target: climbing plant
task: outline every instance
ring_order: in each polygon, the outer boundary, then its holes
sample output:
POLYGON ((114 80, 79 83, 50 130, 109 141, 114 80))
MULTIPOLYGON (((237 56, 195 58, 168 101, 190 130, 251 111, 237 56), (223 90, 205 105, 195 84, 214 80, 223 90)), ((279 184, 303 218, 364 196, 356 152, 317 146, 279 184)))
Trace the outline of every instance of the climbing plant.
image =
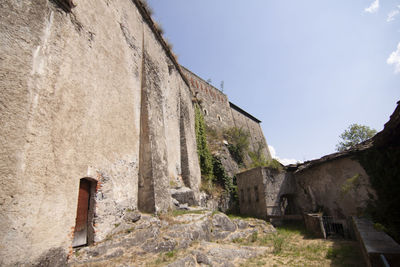
POLYGON ((213 180, 213 159, 207 145, 206 128, 204 118, 202 113, 198 105, 196 103, 195 108, 195 127, 197 146, 197 150, 200 163, 201 172, 202 176, 209 180, 213 180))
POLYGON ((397 148, 389 148, 381 149, 373 148, 358 155, 357 158, 360 163, 366 171, 370 178, 371 185, 376 191, 378 198, 377 200, 373 200, 371 195, 371 201, 368 207, 367 212, 372 218, 374 222, 383 225, 387 231, 395 240, 400 241, 400 170, 399 166, 400 158, 400 150, 397 148))
POLYGON ((215 179, 216 182, 224 188, 226 192, 230 194, 233 190, 234 185, 233 184, 232 177, 229 176, 226 172, 220 158, 216 156, 213 156, 213 172, 215 179))
POLYGON ((228 148, 230 153, 232 157, 240 167, 245 167, 245 157, 248 152, 249 146, 250 140, 249 142, 250 133, 242 128, 232 127, 224 132, 224 135, 228 142, 228 148))

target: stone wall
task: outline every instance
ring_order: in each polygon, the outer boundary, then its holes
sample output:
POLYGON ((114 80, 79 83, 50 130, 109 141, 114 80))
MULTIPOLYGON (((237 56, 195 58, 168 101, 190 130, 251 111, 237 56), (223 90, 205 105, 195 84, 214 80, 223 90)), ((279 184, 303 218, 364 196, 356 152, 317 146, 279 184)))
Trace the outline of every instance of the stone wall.
POLYGON ((182 69, 189 81, 192 90, 200 102, 203 112, 206 125, 220 133, 232 127, 242 128, 250 133, 250 151, 256 151, 260 143, 263 147, 263 152, 267 160, 271 159, 270 152, 260 124, 260 121, 237 106, 229 102, 228 96, 202 79, 192 72, 182 66, 182 69))
POLYGON ((168 191, 170 180, 181 179, 198 193, 200 172, 196 150, 193 109, 190 89, 176 64, 160 41, 160 37, 150 25, 135 1, 126 0, 106 1, 74 1, 76 6, 71 13, 65 13, 52 1, 17 1, 5 0, 0 5, 0 40, 1 63, 0 76, 1 121, 0 188, 0 265, 16 265, 48 259, 55 250, 58 257, 68 252, 73 236, 80 179, 86 177, 96 180, 98 184, 96 196, 94 229, 96 241, 104 239, 127 210, 140 208, 157 212, 165 210, 172 204, 168 191))
POLYGON ((369 200, 376 196, 375 192, 371 187, 368 176, 360 164, 349 156, 335 159, 330 161, 315 165, 294 173, 296 184, 295 202, 298 210, 301 212, 323 212, 327 215, 333 216, 340 219, 344 219, 350 216, 361 214, 366 207, 369 200))
POLYGON ((189 81, 192 91, 195 92, 196 97, 199 99, 207 126, 220 131, 232 127, 234 125, 232 116, 230 112, 230 108, 228 98, 224 93, 212 86, 192 72, 185 68, 182 68, 185 74, 189 81))
POLYGON ((265 167, 259 167, 237 174, 237 181, 240 211, 241 214, 251 215, 261 218, 267 218, 268 215, 285 215, 285 209, 290 205, 294 204, 285 202, 283 198, 291 200, 291 197, 295 191, 295 184, 292 175, 283 171, 279 171, 265 167))
POLYGON ((267 142, 264 135, 260 123, 262 122, 252 116, 235 105, 230 102, 231 111, 233 119, 234 126, 238 128, 242 128, 246 130, 250 133, 250 150, 257 151, 260 145, 262 146, 262 151, 268 161, 272 159, 268 146, 267 142))

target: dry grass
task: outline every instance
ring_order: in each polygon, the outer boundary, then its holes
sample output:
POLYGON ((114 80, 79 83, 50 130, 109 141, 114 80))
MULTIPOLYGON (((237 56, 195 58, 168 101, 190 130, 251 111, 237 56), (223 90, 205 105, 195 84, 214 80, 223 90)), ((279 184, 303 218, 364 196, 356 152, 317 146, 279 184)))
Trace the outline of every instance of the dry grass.
POLYGON ((332 240, 316 239, 309 237, 302 227, 293 226, 277 227, 277 233, 263 236, 252 236, 245 240, 240 240, 240 243, 246 245, 254 245, 271 246, 274 252, 263 255, 259 257, 250 259, 240 266, 364 266, 361 254, 355 241, 345 240, 332 240))

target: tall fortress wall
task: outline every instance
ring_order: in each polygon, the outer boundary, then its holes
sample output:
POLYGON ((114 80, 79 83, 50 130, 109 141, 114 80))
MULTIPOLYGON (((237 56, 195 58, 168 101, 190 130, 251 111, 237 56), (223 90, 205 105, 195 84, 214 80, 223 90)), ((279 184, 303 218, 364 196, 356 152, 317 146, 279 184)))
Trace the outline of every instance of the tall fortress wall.
POLYGON ((250 150, 255 151, 261 143, 263 147, 263 153, 268 161, 272 159, 265 136, 260 125, 261 121, 245 111, 238 106, 230 102, 227 95, 220 91, 186 68, 182 67, 182 69, 188 80, 192 91, 200 101, 206 124, 210 127, 221 132, 233 127, 244 129, 250 133, 250 150))

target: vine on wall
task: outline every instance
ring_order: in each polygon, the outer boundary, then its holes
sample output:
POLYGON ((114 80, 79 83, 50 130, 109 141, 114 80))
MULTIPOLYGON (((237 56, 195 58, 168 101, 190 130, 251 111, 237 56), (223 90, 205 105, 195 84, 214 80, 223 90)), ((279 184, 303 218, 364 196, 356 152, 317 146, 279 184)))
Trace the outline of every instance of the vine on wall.
POLYGON ((197 150, 199 158, 201 173, 207 180, 213 180, 213 159, 207 145, 206 132, 206 128, 204 118, 200 108, 196 103, 195 108, 195 127, 197 146, 197 150))
POLYGON ((400 150, 396 148, 375 149, 371 149, 357 156, 358 160, 366 171, 370 178, 371 185, 375 190, 378 196, 378 199, 370 202, 367 211, 372 218, 374 222, 384 226, 386 232, 393 237, 396 241, 400 242, 400 170, 399 166, 400 158, 400 150))

